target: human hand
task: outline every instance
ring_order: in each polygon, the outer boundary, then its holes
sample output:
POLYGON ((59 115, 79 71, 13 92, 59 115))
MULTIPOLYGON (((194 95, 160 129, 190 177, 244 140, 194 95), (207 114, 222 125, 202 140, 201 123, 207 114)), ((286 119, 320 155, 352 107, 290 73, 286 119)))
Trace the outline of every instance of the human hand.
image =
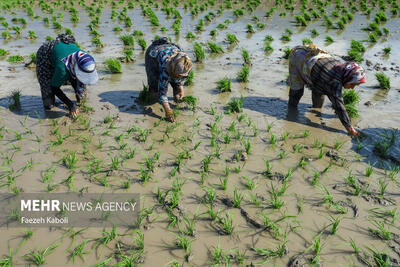
POLYGON ((175 119, 174 114, 172 109, 166 109, 165 112, 165 116, 167 121, 171 122, 175 122, 175 119))
POLYGON ((346 129, 348 133, 350 136, 354 136, 358 135, 358 133, 353 126, 349 126, 347 127, 346 128, 346 129))

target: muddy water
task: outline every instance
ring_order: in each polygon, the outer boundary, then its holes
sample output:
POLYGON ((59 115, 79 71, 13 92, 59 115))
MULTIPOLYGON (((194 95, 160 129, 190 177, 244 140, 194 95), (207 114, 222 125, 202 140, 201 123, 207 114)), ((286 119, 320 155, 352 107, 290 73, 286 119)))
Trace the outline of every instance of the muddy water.
MULTIPOLYGON (((348 242, 352 238, 365 252, 370 247, 398 258, 388 245, 369 233, 368 229, 371 225, 368 210, 372 208, 386 208, 372 201, 368 202, 361 196, 352 196, 345 180, 350 170, 359 181, 369 184, 367 191, 377 194, 379 187, 378 178, 385 178, 388 183, 385 196, 398 202, 398 184, 390 180, 384 170, 393 163, 379 158, 373 152, 374 145, 385 131, 400 127, 399 88, 399 73, 391 70, 400 54, 398 18, 391 18, 385 25, 392 34, 368 49, 364 57, 372 62, 371 70, 367 67, 367 82, 358 88, 361 99, 359 106, 360 116, 353 123, 366 134, 361 151, 356 150, 357 142, 347 136, 327 101, 322 110, 312 110, 310 93, 306 91, 297 113, 287 112, 287 62, 282 57, 282 47, 298 45, 303 38, 311 38, 310 30, 315 27, 321 34, 312 41, 323 47, 326 34, 332 36, 336 42, 325 47, 327 51, 338 56, 345 55, 352 39, 361 40, 367 39, 367 34, 359 29, 370 23, 364 15, 356 14, 353 22, 342 32, 327 30, 319 19, 305 29, 294 27, 292 16, 263 18, 266 8, 253 13, 266 23, 266 28, 250 35, 246 33, 246 25, 254 22, 251 15, 236 19, 229 10, 205 26, 205 32, 196 33, 195 26, 204 13, 195 18, 179 9, 183 16, 181 34, 178 39, 171 30, 166 33, 192 55, 192 42, 184 38, 187 32, 194 31, 198 42, 205 43, 211 39, 224 47, 226 53, 215 56, 208 54, 204 64, 195 64, 194 85, 186 89, 186 94, 199 97, 199 106, 195 112, 181 110, 176 128, 162 141, 169 124, 158 120, 164 115, 159 105, 141 106, 134 101, 145 82, 144 55, 140 48, 135 49, 136 63, 123 64, 123 74, 110 74, 101 63, 105 58, 122 56, 123 47, 117 33, 111 31, 119 22, 110 20, 111 10, 104 8, 99 29, 105 48, 98 49, 92 45, 87 27, 90 21, 85 11, 80 12, 81 21, 76 25, 69 23, 69 14, 64 12, 63 26, 72 29, 79 43, 97 59, 101 76, 99 83, 89 88, 88 104, 94 108, 95 113, 82 115, 92 120, 89 129, 85 130, 82 121, 73 122, 62 116, 67 113, 61 107, 45 114, 42 108, 39 86, 36 81, 34 69, 24 68, 22 64, 9 64, 4 59, 0 61, 0 107, 2 133, 1 146, 1 165, 14 170, 16 187, 26 192, 44 192, 49 184, 55 186, 54 192, 66 192, 68 188, 63 181, 72 172, 64 167, 61 160, 66 149, 78 151, 78 166, 74 173, 74 185, 77 190, 86 189, 90 192, 129 192, 142 194, 144 207, 155 207, 149 223, 140 229, 145 235, 144 266, 166 266, 174 260, 185 263, 183 249, 172 249, 179 233, 177 228, 167 226, 170 222, 164 208, 157 205, 155 194, 158 187, 163 191, 170 189, 175 178, 186 179, 182 191, 180 207, 189 218, 198 213, 195 237, 189 237, 192 241, 192 256, 189 265, 197 266, 214 265, 210 255, 218 245, 228 254, 234 255, 237 248, 247 256, 246 263, 283 266, 293 257, 305 251, 319 234, 322 246, 320 262, 324 266, 361 266, 348 242), (214 187, 217 195, 213 210, 231 214, 236 227, 233 236, 219 235, 215 228, 218 224, 209 220, 206 206, 203 202, 204 192, 200 173, 202 161, 207 155, 215 153, 216 148, 211 145, 210 126, 221 113, 222 119, 216 123, 221 132, 217 141, 221 156, 212 160, 203 186, 214 187), (247 221, 238 209, 222 204, 220 199, 232 198, 236 187, 245 196, 240 207, 261 225, 263 221, 263 214, 272 220, 277 220, 283 216, 290 216, 277 224, 279 235, 274 237, 270 231, 259 229, 247 221), (88 163, 95 158, 103 161, 104 170, 110 165, 110 155, 121 155, 136 147, 134 159, 127 159, 118 171, 107 176, 108 186, 101 185, 102 174, 88 175, 88 163), (232 93, 217 94, 216 81, 226 76, 234 79, 242 64, 241 48, 249 50, 252 62, 249 84, 242 84, 232 81, 232 93), (285 176, 290 168, 294 170, 282 199, 284 203, 280 210, 271 209, 270 204, 272 186, 281 190, 282 181, 264 177, 266 158, 270 161, 273 171, 285 176), (251 152, 246 161, 231 161, 237 151, 243 151, 243 144, 231 133, 231 142, 225 145, 222 135, 227 133, 232 120, 237 123, 236 130, 251 141, 251 152), (145 156, 151 157, 156 151, 160 152, 160 159, 152 180, 145 184, 140 183, 139 172, 145 156), (246 96, 244 107, 245 118, 240 123, 236 115, 223 115, 224 107, 231 97, 246 96), (385 72, 391 79, 392 89, 387 92, 377 89, 373 67, 377 62, 388 68, 385 72), (264 257, 258 257, 252 248, 273 249, 286 242, 286 254, 282 257, 264 262, 264 257), (178 152, 191 148, 202 140, 200 145, 183 164, 181 172, 170 178, 178 152), (13 113, 8 110, 8 95, 14 88, 22 91, 22 111, 13 113), (332 194, 334 203, 350 202, 352 206, 345 206, 346 214, 339 214, 333 205, 322 203, 322 185, 332 194), (146 142, 139 142, 134 138, 137 134, 127 134, 127 130, 134 125, 152 130, 146 142), (332 167, 324 173, 331 159, 327 156, 319 157, 320 147, 314 147, 315 140, 324 145, 322 151, 338 150, 339 159, 332 161, 332 167), (233 22, 215 38, 209 37, 209 31, 228 18, 233 22), (73 134, 60 145, 49 147, 50 142, 56 139, 55 128, 65 136, 71 128, 73 134), (228 49, 224 39, 227 32, 235 33, 241 42, 232 49, 228 49), (273 52, 267 56, 263 51, 263 40, 266 34, 273 36, 273 52), (42 174, 49 166, 58 169, 49 182, 42 182, 42 174), (329 235, 331 217, 341 219, 337 235, 329 235), (278 40, 287 27, 293 30, 292 42, 284 43, 278 40), (226 167, 230 170, 226 190, 221 190, 220 181, 226 167), (253 179, 259 184, 252 190, 246 189, 244 176, 253 179), (381 49, 389 45, 393 48, 389 58, 380 57, 381 49), (107 115, 116 117, 113 127, 102 122, 107 115), (374 172, 369 178, 364 175, 369 162, 374 165, 374 172), (259 196, 260 207, 251 203, 249 193, 259 196), (316 172, 320 172, 319 185, 313 186, 311 182, 316 172), (122 149, 114 138, 121 135, 126 147, 122 149), (125 190, 120 186, 125 179, 131 182, 130 188, 125 190), (279 139, 275 145, 270 144, 271 133, 279 139), (304 167, 297 167, 303 157, 309 161, 304 167), (32 159, 33 167, 24 170, 24 166, 32 159), (215 109, 215 116, 208 112, 211 103, 215 109), (287 130, 289 137, 285 141, 280 138, 287 130), (294 149, 296 145, 305 145, 301 152, 294 149), (344 143, 339 149, 334 147, 336 142, 344 143), (359 211, 356 217, 352 209, 355 205, 359 211), (273 123, 271 131, 267 131, 267 123, 273 123), (21 141, 14 132, 23 133, 21 141), (259 130, 254 137, 253 124, 259 130), (304 131, 309 131, 310 135, 304 138, 304 131), (37 135, 43 140, 37 143, 37 135), (369 100, 372 106, 364 105, 369 100)), ((110 257, 115 250, 115 240, 100 249, 94 249, 94 243, 89 241, 84 259, 70 257, 71 250, 87 238, 100 238, 102 229, 92 228, 87 230, 74 241, 61 229, 35 229, 32 238, 24 243, 14 259, 15 265, 27 265, 23 257, 32 249, 44 248, 53 243, 61 243, 46 259, 47 266, 91 266, 110 257)), ((26 56, 37 50, 47 35, 56 35, 52 27, 44 27, 42 21, 27 19, 29 23, 20 39, 0 42, 10 53, 26 56), (33 41, 25 39, 28 30, 35 30, 39 38, 33 41)), ((127 31, 142 30, 148 45, 159 31, 152 28, 139 9, 127 11, 133 22, 133 27, 127 31)), ((1 236, 0 253, 6 255, 10 247, 15 250, 22 240, 21 229, 1 229, 1 236)), ((397 138, 388 153, 394 159, 400 159, 399 137, 397 132, 397 138)), ((162 25, 169 29, 173 21, 157 10, 162 25)), ((12 17, 25 17, 25 12, 15 10, 16 14, 2 14, 10 23, 12 17)), ((397 234, 398 221, 390 229, 397 234)), ((118 228, 118 234, 127 233, 128 229, 118 228)), ((36 15, 45 15, 39 10, 35 10, 36 15)), ((66 87, 68 94, 72 96, 72 90, 66 87)), ((4 186, 2 192, 12 190, 4 186)), ((120 238, 130 242, 129 236, 120 238)))

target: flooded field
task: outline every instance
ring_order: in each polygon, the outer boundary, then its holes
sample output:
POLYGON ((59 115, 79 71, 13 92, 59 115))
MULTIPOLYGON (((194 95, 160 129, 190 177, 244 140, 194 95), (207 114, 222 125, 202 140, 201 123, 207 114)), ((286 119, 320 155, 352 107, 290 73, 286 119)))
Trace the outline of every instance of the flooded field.
MULTIPOLYGON (((140 217, 128 228, 8 228, 4 224, 0 230, 0 266, 44 265, 49 266, 373 266, 400 266, 400 224, 398 220, 400 153, 400 24, 398 3, 394 1, 315 1, 287 2, 229 1, 91 1, 23 1, 5 0, 0 3, 0 140, 0 192, 17 194, 24 192, 139 193, 141 197, 140 217), (351 121, 363 134, 355 139, 348 136, 327 99, 322 109, 311 109, 311 92, 306 89, 297 111, 288 110, 287 61, 284 50, 310 41, 337 57, 348 57, 352 40, 361 42, 367 51, 361 53, 361 64, 366 70, 366 82, 355 89, 361 98, 357 106, 359 116, 351 121), (44 111, 34 64, 28 64, 46 37, 72 31, 80 46, 96 58, 100 79, 97 84, 88 88, 88 99, 80 108, 81 113, 76 120, 69 119, 67 108, 61 104, 50 111, 44 111), (157 36, 167 36, 180 45, 194 61, 194 83, 185 88, 185 94, 198 98, 197 105, 173 104, 177 122, 167 123, 160 104, 145 105, 136 99, 147 82, 144 64, 144 50, 157 36), (109 58, 127 59, 124 50, 133 50, 134 61, 122 64, 122 73, 112 74, 103 62, 109 58), (390 80, 390 89, 381 89, 375 73, 384 73, 390 80), (217 82, 225 77, 231 80, 231 92, 219 92, 217 82), (195 62, 194 46, 197 42, 205 51, 205 60, 195 62), (246 61, 250 71, 247 82, 240 82, 237 76, 246 61), (227 113, 227 105, 238 98, 239 112, 227 113), (121 35, 134 35, 134 46, 124 46, 121 35), (10 94, 20 90, 20 109, 16 108, 10 94), (220 45, 223 52, 212 52, 209 42, 220 45), (238 40, 230 43, 226 34, 234 34, 238 40), (249 59, 241 57, 244 49, 249 53, 249 59)), ((62 89, 74 100, 72 87, 65 85, 62 89)), ((10 214, 10 220, 18 219, 18 215, 10 214)))

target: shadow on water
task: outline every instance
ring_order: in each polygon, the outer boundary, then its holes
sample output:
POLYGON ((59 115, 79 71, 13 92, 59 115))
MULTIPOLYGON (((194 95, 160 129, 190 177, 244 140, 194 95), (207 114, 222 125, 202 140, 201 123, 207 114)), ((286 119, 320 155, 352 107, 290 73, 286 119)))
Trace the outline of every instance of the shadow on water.
MULTIPOLYGON (((54 110, 47 111, 43 108, 42 99, 40 96, 29 96, 23 95, 20 97, 21 109, 19 110, 9 110, 17 115, 26 116, 37 119, 39 117, 42 119, 47 118, 52 119, 62 117, 68 115, 68 113, 64 107, 61 103, 56 101, 57 109, 52 109, 54 110)), ((11 103, 8 97, 0 98, 0 106, 8 109, 11 103)))
POLYGON ((324 125, 313 122, 308 118, 305 115, 306 112, 311 112, 316 114, 317 116, 325 118, 333 118, 337 116, 326 114, 324 114, 316 110, 310 109, 311 105, 308 105, 303 103, 299 103, 298 108, 292 108, 288 107, 288 102, 289 101, 274 97, 262 97, 250 96, 245 98, 244 104, 244 108, 248 109, 272 116, 278 119, 290 121, 295 122, 309 126, 326 130, 332 132, 343 133, 347 133, 343 130, 334 128, 324 125))
POLYGON ((154 113, 150 106, 157 102, 155 100, 147 105, 143 105, 137 102, 138 97, 140 92, 132 91, 128 91, 120 90, 118 91, 110 91, 101 93, 98 95, 100 98, 100 102, 105 103, 109 103, 115 106, 121 112, 132 114, 144 114, 160 119, 161 117, 154 113))
POLYGON ((387 129, 381 128, 366 128, 361 130, 362 134, 362 137, 352 139, 352 148, 355 152, 364 157, 362 160, 367 163, 377 168, 389 170, 395 168, 396 166, 400 166, 400 132, 398 129, 388 128, 387 129))

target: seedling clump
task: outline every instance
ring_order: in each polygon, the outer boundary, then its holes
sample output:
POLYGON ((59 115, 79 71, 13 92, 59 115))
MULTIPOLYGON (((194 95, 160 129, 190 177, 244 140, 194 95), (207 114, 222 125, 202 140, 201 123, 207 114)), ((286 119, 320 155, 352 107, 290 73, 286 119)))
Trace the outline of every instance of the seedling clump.
POLYGON ((122 68, 121 64, 119 60, 114 58, 108 58, 105 62, 107 68, 110 72, 115 73, 122 73, 122 68))
POLYGON ((379 88, 388 90, 389 89, 391 88, 390 82, 390 78, 387 76, 382 72, 380 73, 376 73, 375 75, 377 80, 379 84, 379 88))

